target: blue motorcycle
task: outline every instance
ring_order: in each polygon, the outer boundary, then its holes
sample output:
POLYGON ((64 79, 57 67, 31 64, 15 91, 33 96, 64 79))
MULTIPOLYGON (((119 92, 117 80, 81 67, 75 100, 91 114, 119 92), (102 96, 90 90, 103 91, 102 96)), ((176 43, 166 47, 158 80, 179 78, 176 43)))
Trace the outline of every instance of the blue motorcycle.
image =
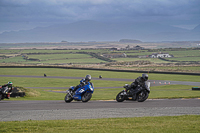
POLYGON ((92 83, 90 81, 89 83, 82 87, 78 88, 75 92, 73 91, 75 87, 76 86, 72 86, 65 92, 67 93, 64 100, 65 100, 66 103, 68 103, 72 101, 73 100, 85 102, 88 102, 91 98, 94 91, 94 88, 92 83))

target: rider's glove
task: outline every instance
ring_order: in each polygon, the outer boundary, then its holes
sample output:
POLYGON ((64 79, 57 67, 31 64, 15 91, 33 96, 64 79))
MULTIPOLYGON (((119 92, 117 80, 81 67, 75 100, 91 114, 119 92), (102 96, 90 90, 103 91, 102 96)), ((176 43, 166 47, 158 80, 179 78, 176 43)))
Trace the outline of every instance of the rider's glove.
POLYGON ((83 78, 80 82, 81 85, 85 85, 85 80, 83 78))

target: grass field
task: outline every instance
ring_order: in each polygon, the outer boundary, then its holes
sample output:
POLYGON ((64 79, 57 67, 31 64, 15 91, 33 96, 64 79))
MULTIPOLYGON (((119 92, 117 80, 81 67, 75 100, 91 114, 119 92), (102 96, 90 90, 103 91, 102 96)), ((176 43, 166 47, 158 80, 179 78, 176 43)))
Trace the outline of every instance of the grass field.
POLYGON ((155 49, 135 50, 111 51, 108 49, 93 49, 77 50, 79 49, 73 50, 74 49, 67 50, 61 49, 63 50, 43 49, 26 49, 16 50, 12 49, 8 50, 0 49, 0 65, 40 65, 57 65, 77 67, 88 67, 95 68, 99 67, 103 68, 122 69, 136 70, 151 71, 157 71, 180 72, 185 72, 200 73, 200 66, 199 68, 200 60, 200 50, 196 48, 178 48, 167 48, 163 49, 155 49), (164 60, 155 58, 139 58, 136 56, 146 55, 150 55, 153 53, 158 53, 160 52, 164 53, 168 53, 174 56, 173 58, 165 58, 168 60, 164 60), (125 58, 102 58, 102 54, 109 54, 124 53, 129 56, 133 56, 135 57, 125 58), (24 55, 31 59, 38 59, 36 60, 28 60, 24 59, 24 55), (110 61, 114 61, 111 64, 110 61), (10 58, 5 58, 5 56, 8 57, 10 58))
MULTIPOLYGON (((1 84, 6 84, 9 80, 13 82, 15 86, 24 87, 24 88, 29 87, 68 87, 78 85, 81 78, 84 78, 85 75, 89 74, 93 77, 97 77, 101 75, 105 78, 115 78, 134 79, 139 76, 141 76, 141 73, 116 72, 104 71, 96 71, 82 70, 68 69, 64 69, 48 68, 50 69, 42 68, 0 68, 1 75, 28 75, 41 76, 45 73, 49 76, 63 76, 76 77, 80 77, 80 79, 70 79, 48 78, 31 78, 9 77, 0 77, 1 84)), ((151 87, 151 92, 148 98, 195 98, 200 97, 200 92, 196 91, 190 91, 193 86, 181 85, 165 85, 159 86, 151 87)), ((131 84, 131 82, 121 81, 97 80, 92 80, 94 87, 117 87, 112 89, 107 88, 103 89, 95 89, 92 100, 114 100, 116 96, 123 88, 124 84, 131 84)), ((63 100, 66 93, 61 93, 49 92, 52 91, 64 91, 67 89, 62 89, 58 90, 54 89, 43 89, 39 88, 30 90, 36 90, 38 95, 33 97, 15 98, 9 100, 63 100)), ((165 80, 180 81, 184 81, 199 82, 198 76, 184 75, 157 74, 151 74, 150 72, 149 77, 150 80, 165 80)))
POLYGON ((42 60, 48 60, 63 59, 77 59, 84 58, 82 59, 87 58, 92 58, 90 55, 86 54, 48 54, 44 55, 28 55, 28 58, 32 58, 42 60))
MULTIPOLYGON (((178 98, 200 98, 200 92, 196 91, 192 91, 191 88, 194 86, 180 85, 164 85, 166 86, 152 87, 151 88, 151 92, 149 96, 149 99, 164 99, 169 98, 167 99, 178 98)), ((11 100, 64 100, 66 93, 55 93, 58 92, 64 92, 68 89, 43 89, 39 87, 40 88, 34 89, 28 89, 27 96, 23 97, 14 98, 8 99, 11 100), (31 92, 30 94, 28 93, 31 92)), ((100 89, 94 89, 94 92, 91 100, 115 100, 116 96, 119 92, 123 90, 123 87, 119 88, 115 88, 109 89, 110 88, 100 89)))
POLYGON ((24 59, 24 57, 20 56, 14 56, 9 58, 1 59, 0 58, 0 63, 10 63, 27 64, 39 64, 44 63, 48 64, 65 63, 69 63, 86 64, 92 64, 105 62, 107 62, 93 57, 87 54, 45 54, 43 55, 28 55, 28 58, 37 59, 36 61, 28 60, 24 59))
MULTIPOLYGON (((120 132, 129 133, 129 132, 136 133, 140 132, 143 133, 195 133, 200 132, 200 128, 199 123, 200 115, 184 115, 182 116, 173 116, 151 117, 120 118, 87 119, 79 120, 50 120, 40 121, 34 120, 22 121, 18 121, 0 122, 0 132, 5 133, 19 133, 23 132, 46 133, 57 132, 62 133, 66 132, 77 133, 85 132, 106 133, 116 133, 120 132)), ((39 88, 42 87, 68 87, 72 85, 77 85, 80 80, 72 79, 42 78, 28 78, 0 77, 0 83, 4 84, 11 80, 14 84, 14 86, 26 87, 40 87, 35 89, 26 89, 26 96, 24 97, 12 98, 8 100, 64 100, 65 93, 56 93, 56 91, 64 91, 67 89, 45 89, 39 88)), ((60 76, 83 77, 87 74, 91 74, 93 78, 101 75, 105 78, 122 78, 133 79, 141 75, 141 73, 134 73, 102 71, 96 71, 68 69, 60 69, 52 68, 48 69, 44 68, 0 68, 0 75, 30 75, 41 76, 45 73, 49 76, 60 76)), ((192 86, 182 85, 166 85, 160 86, 151 87, 151 92, 148 98, 200 98, 200 92, 191 90, 192 86)), ((123 88, 107 88, 103 89, 95 89, 91 100, 114 100, 116 96, 123 88)), ((191 81, 194 82, 194 81, 199 82, 198 76, 193 76, 162 74, 149 74, 150 79, 159 80, 191 81)), ((128 82, 121 81, 98 80, 92 80, 94 87, 117 87, 122 86, 128 82)), ((131 82, 127 83, 130 84, 131 82)))
POLYGON ((80 65, 85 64, 98 64, 104 62, 106 62, 98 59, 92 58, 88 58, 82 59, 84 58, 80 59, 82 58, 77 58, 75 59, 57 59, 53 60, 37 61, 31 61, 21 62, 21 64, 48 64, 46 65, 51 64, 75 64, 73 63, 78 64, 82 64, 80 65))
POLYGON ((198 61, 196 62, 200 61, 200 57, 193 57, 189 56, 191 57, 186 57, 172 58, 168 58, 168 60, 182 61, 198 61))
POLYGON ((175 57, 179 57, 194 56, 198 56, 200 55, 200 51, 198 50, 189 49, 181 50, 174 51, 172 50, 168 50, 160 49, 154 52, 148 52, 147 50, 145 51, 146 50, 136 51, 122 51, 128 55, 151 55, 153 53, 158 53, 162 52, 165 53, 169 53, 169 54, 174 56, 175 57))
POLYGON ((0 53, 5 54, 15 53, 19 53, 21 50, 8 49, 0 49, 0 53))
POLYGON ((18 121, 4 122, 0 122, 0 132, 5 133, 18 133, 27 132, 48 133, 56 132, 63 133, 67 132, 74 133, 86 133, 84 132, 91 133, 122 133, 120 132, 127 133, 182 133, 196 133, 200 132, 200 123, 199 118, 200 120, 200 115, 184 115, 182 116, 173 116, 151 117, 146 117, 124 118, 112 118, 96 119, 74 120, 60 120, 38 121, 33 120, 25 121, 18 121))
MULTIPOLYGON (((60 76, 79 77, 83 77, 88 74, 89 74, 93 77, 99 77, 99 75, 102 75, 103 78, 118 78, 133 79, 137 78, 137 77, 142 75, 142 73, 121 72, 105 71, 89 70, 71 69, 50 68, 49 68, 0 68, 0 75, 30 75, 39 76, 43 76, 44 73, 48 75, 46 76, 60 76)), ((168 74, 159 74, 149 73, 149 80, 165 80, 180 81, 184 81, 199 82, 199 76, 197 75, 184 75, 172 74, 174 75, 168 74)))
POLYGON ((21 63, 27 61, 25 60, 24 60, 22 56, 15 56, 17 57, 12 57, 4 59, 2 59, 1 58, 0 63, 21 63))
MULTIPOLYGON (((0 133, 10 133, 33 132, 43 133, 56 132, 64 132, 79 133, 83 132, 108 133, 115 133, 122 132, 127 133, 131 132, 150 133, 196 133, 200 132, 200 115, 185 115, 183 116, 173 116, 151 117, 121 118, 94 119, 76 120, 60 120, 38 121, 31 120, 27 121, 22 121, 0 122, 0 133)), ((155 52, 148 52, 147 50, 113 51, 109 51, 108 49, 94 50, 64 50, 30 49, 23 49, 19 50, 9 49, 8 50, 0 49, 0 64, 8 63, 12 65, 15 64, 42 64, 40 63, 53 64, 57 63, 60 64, 64 63, 87 64, 106 63, 108 62, 92 57, 87 54, 79 54, 76 52, 90 52, 100 54, 107 53, 125 53, 128 55, 150 55, 153 53, 162 52, 171 54, 176 58, 170 58, 170 60, 185 61, 199 61, 200 54, 200 50, 191 49, 191 48, 189 49, 165 49, 151 50, 155 52), (31 53, 40 53, 40 55, 28 55, 29 58, 33 58, 40 59, 40 61, 27 61, 21 56, 14 56, 17 55, 28 54, 31 53), (4 59, 4 56, 12 56, 12 57, 4 59)), ((67 89, 42 89, 41 87, 67 87, 78 84, 79 80, 74 79, 40 78, 24 78, 4 77, 0 77, 0 84, 2 85, 10 81, 14 82, 14 86, 24 87, 40 87, 33 89, 25 89, 26 93, 25 97, 12 98, 8 100, 64 100, 65 93, 55 93, 59 91, 64 91, 67 89)), ((87 74, 91 74, 93 78, 101 75, 105 78, 115 78, 134 79, 139 76, 141 76, 141 73, 136 73, 100 71, 95 71, 72 69, 60 69, 52 68, 48 69, 44 68, 0 68, 0 75, 27 75, 42 76, 45 72, 49 76, 64 76, 85 78, 83 77, 87 74)), ((181 85, 165 85, 159 86, 151 87, 151 92, 148 98, 200 98, 200 92, 190 90, 195 86, 181 85)), ((114 100, 117 94, 121 91, 124 84, 130 84, 131 82, 100 80, 92 80, 94 87, 117 87, 111 89, 107 88, 103 89, 95 89, 91 100, 114 100)), ((122 69, 126 69, 126 68, 142 70, 151 70, 174 71, 200 72, 200 66, 182 66, 180 65, 167 67, 163 66, 136 66, 138 67, 124 65, 119 67, 122 69)), ((183 75, 157 74, 149 73, 149 80, 163 80, 199 82, 199 76, 183 75)), ((130 58, 112 58, 118 62, 145 60, 150 61, 155 64, 165 64, 170 63, 174 64, 173 62, 156 59, 130 58)))
MULTIPOLYGON (((29 58, 39 59, 41 61, 27 61, 20 56, 18 57, 12 57, 4 59, 0 59, 0 63, 4 63, 33 64, 37 64, 46 63, 50 64, 65 63, 91 64, 100 63, 107 63, 107 61, 101 60, 97 58, 93 57, 92 57, 88 54, 85 52, 92 53, 90 52, 95 53, 99 55, 113 53, 118 53, 118 52, 127 54, 128 55, 133 55, 137 56, 146 55, 150 55, 153 53, 160 53, 158 52, 168 53, 174 56, 174 58, 168 58, 166 59, 172 60, 176 60, 177 62, 184 61, 189 61, 187 62, 194 61, 200 61, 200 51, 199 49, 195 49, 189 48, 191 49, 159 49, 151 50, 151 53, 147 50, 137 50, 113 51, 109 51, 108 49, 104 49, 76 50, 55 50, 39 49, 35 49, 15 50, 4 50, 0 49, 1 56, 8 56, 11 54, 20 54, 35 54, 33 55, 28 55, 28 59, 29 58), (84 52, 86 54, 80 54, 80 52, 84 52)), ((155 64, 162 63, 164 64, 169 63, 175 63, 173 62, 167 61, 163 61, 158 59, 146 58, 114 58, 111 60, 114 60, 118 62, 131 61, 137 61, 146 60, 150 61, 155 64)))
POLYGON ((113 58, 113 60, 116 60, 118 62, 126 61, 124 62, 128 61, 126 62, 137 61, 149 61, 155 63, 170 63, 167 61, 162 60, 155 58, 113 58))
MULTIPOLYGON (((197 72, 200 72, 200 67, 198 66, 150 66, 152 67, 147 66, 143 66, 139 67, 135 66, 130 66, 127 68, 133 68, 135 70, 148 71, 152 72, 150 71, 166 71, 181 72, 195 72, 193 71, 197 72)), ((121 69, 125 69, 128 67, 118 66, 113 66, 113 68, 121 69)))
POLYGON ((21 53, 25 53, 23 54, 32 53, 50 53, 48 54, 53 53, 61 53, 59 54, 66 53, 64 54, 69 53, 84 52, 91 52, 98 53, 104 51, 108 52, 110 51, 106 49, 98 50, 99 49, 95 50, 96 49, 92 50, 93 49, 89 50, 91 49, 87 50, 56 50, 48 49, 50 50, 41 49, 37 50, 31 49, 25 49, 19 52, 21 53))

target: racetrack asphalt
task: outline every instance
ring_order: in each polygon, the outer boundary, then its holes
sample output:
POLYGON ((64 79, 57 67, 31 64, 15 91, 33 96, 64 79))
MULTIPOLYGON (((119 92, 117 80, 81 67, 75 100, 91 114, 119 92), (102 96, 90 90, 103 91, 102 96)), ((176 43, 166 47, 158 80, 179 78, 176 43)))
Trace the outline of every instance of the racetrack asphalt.
POLYGON ((61 100, 55 101, 1 101, 0 104, 1 108, 0 109, 0 121, 13 121, 36 120, 58 120, 81 119, 85 119, 108 118, 113 118, 132 117, 155 116, 164 116, 187 115, 200 115, 200 99, 163 99, 157 100, 147 99, 145 102, 127 101, 121 103, 114 101, 90 101, 86 103, 78 102, 65 103, 64 100, 60 101, 61 100))
MULTIPOLYGON (((166 116, 185 115, 192 114, 196 115, 200 115, 200 99, 158 99, 160 100, 152 99, 148 99, 144 102, 129 101, 125 101, 121 103, 112 100, 110 101, 90 101, 86 103, 78 102, 65 103, 63 97, 63 100, 49 101, 11 101, 7 100, 3 101, 0 101, 0 121, 13 121, 36 120, 61 120, 66 119, 64 120, 75 119, 86 119, 105 118, 128 117, 132 117, 155 116, 166 116)), ((189 85, 200 86, 199 82, 172 81, 157 81, 151 80, 151 86, 158 85, 164 85, 169 83, 172 84, 180 84, 189 85)), ((80 79, 83 77, 63 77, 51 76, 45 77, 41 76, 7 75, 0 75, 2 77, 16 77, 39 78, 57 78, 76 79, 80 79)), ((97 78, 93 78, 93 80, 99 80, 122 81, 126 81, 130 82, 134 79, 121 79, 105 78, 101 79, 97 78)))

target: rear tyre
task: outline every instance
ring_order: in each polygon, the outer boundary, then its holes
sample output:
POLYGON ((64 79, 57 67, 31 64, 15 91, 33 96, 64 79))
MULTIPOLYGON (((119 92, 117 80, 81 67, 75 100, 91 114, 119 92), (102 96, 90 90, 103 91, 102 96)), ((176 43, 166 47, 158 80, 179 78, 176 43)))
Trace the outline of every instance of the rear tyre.
POLYGON ((119 93, 118 94, 116 97, 116 101, 119 102, 123 102, 125 100, 125 96, 120 94, 124 92, 125 91, 122 91, 119 93))
POLYGON ((87 102, 91 99, 92 95, 92 93, 87 93, 87 92, 83 94, 81 99, 83 103, 84 102, 87 102))
POLYGON ((2 95, 0 93, 0 102, 2 99, 2 95))
POLYGON ((143 102, 148 98, 149 94, 146 90, 142 91, 137 95, 137 101, 139 102, 143 102))
POLYGON ((68 95, 66 95, 64 100, 65 100, 66 103, 68 103, 72 101, 73 99, 69 93, 66 94, 68 95))

